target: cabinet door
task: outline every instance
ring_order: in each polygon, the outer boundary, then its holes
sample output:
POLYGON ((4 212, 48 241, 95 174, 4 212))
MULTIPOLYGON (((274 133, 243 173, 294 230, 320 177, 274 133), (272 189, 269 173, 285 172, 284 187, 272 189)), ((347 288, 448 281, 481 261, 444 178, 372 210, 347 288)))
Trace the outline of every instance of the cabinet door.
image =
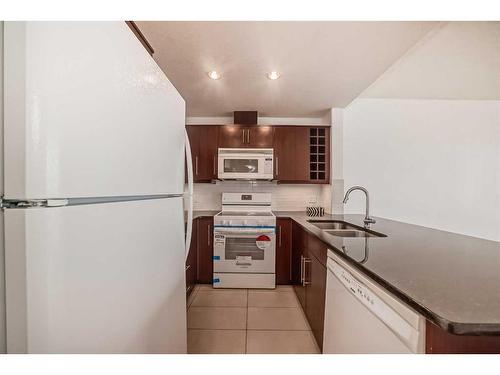
POLYGON ((217 164, 218 142, 218 126, 197 126, 201 129, 197 130, 199 134, 198 139, 199 143, 198 147, 199 153, 199 161, 197 179, 199 181, 210 181, 217 178, 217 164))
POLYGON ((279 219, 278 217, 277 222, 276 266, 276 284, 290 284, 292 279, 291 258, 292 229, 292 224, 290 219, 279 219))
POLYGON ((307 256, 307 236, 304 230, 297 224, 293 221, 292 228, 292 283, 293 283, 295 292, 304 310, 306 306, 306 294, 305 286, 303 282, 304 270, 304 260, 307 256))
POLYGON ((213 217, 203 217, 197 219, 197 239, 198 253, 197 278, 200 283, 212 284, 213 276, 213 217))
POLYGON ((246 128, 246 142, 245 147, 254 148, 273 148, 273 126, 260 126, 256 125, 252 126, 246 128))
POLYGON ((309 323, 318 345, 322 351, 323 341, 324 322, 325 308, 326 284, 327 271, 325 266, 310 252, 306 260, 305 272, 306 294, 305 312, 309 323))
MULTIPOLYGON (((196 176, 197 165, 199 169, 199 131, 196 126, 191 126, 187 125, 186 128, 190 144, 192 158, 193 176, 195 182, 197 182, 197 174, 196 176)), ((187 170, 185 173, 185 180, 187 183, 187 170)))
POLYGON ((247 147, 247 137, 246 128, 238 125, 224 125, 219 127, 219 147, 224 148, 240 148, 247 147))
POLYGON ((197 255, 197 229, 196 231, 197 225, 197 219, 195 219, 193 223, 193 230, 192 234, 191 243, 188 256, 186 262, 186 293, 188 297, 193 290, 197 280, 197 262, 198 264, 197 255))
POLYGON ((287 126, 274 126, 274 133, 273 145, 274 149, 274 173, 275 179, 285 182, 295 180, 296 158, 298 157, 296 154, 295 147, 296 131, 295 127, 287 126))
POLYGON ((191 151, 193 162, 193 174, 195 182, 211 182, 211 180, 217 178, 217 168, 216 161, 218 145, 218 126, 200 125, 188 125, 186 127, 191 147, 191 151))
POLYGON ((296 127, 295 132, 295 150, 294 150, 296 157, 294 165, 295 167, 295 180, 298 182, 308 182, 310 178, 309 166, 310 162, 309 131, 310 127, 296 127))

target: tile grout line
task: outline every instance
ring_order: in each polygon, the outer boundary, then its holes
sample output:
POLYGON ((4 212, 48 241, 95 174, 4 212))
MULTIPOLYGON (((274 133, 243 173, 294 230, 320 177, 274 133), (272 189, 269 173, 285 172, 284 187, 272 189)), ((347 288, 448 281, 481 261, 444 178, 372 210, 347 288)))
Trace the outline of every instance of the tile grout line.
POLYGON ((248 319, 249 311, 248 307, 249 303, 249 291, 247 288, 246 293, 246 317, 245 342, 245 354, 248 354, 248 319))

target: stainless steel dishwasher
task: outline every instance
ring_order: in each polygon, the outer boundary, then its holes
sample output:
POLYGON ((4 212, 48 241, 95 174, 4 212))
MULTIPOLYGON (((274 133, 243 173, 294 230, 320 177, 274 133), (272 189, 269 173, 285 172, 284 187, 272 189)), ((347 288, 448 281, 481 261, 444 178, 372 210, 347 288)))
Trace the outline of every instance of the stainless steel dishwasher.
POLYGON ((391 295, 372 281, 349 265, 330 250, 328 250, 327 268, 328 266, 323 353, 425 353, 425 319, 391 295))

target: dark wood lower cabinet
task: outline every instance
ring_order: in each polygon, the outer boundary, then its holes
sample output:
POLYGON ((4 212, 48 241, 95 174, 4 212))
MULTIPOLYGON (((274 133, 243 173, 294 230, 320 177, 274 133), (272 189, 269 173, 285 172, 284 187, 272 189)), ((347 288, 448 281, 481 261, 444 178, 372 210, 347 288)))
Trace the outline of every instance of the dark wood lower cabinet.
POLYGON ((197 256, 198 260, 197 267, 197 281, 200 283, 212 284, 213 278, 213 217, 201 217, 197 219, 197 256))
POLYGON ((292 282, 295 292, 302 307, 305 311, 306 301, 305 291, 306 292, 303 276, 304 276, 304 260, 307 256, 307 234, 299 225, 293 222, 292 227, 292 282))
POLYGON ((186 262, 186 293, 188 297, 193 290, 197 282, 197 270, 198 262, 197 239, 197 220, 194 220, 193 225, 193 229, 192 234, 191 243, 188 256, 186 262))
POLYGON ((325 266, 309 251, 309 255, 306 259, 305 266, 305 275, 306 293, 305 291, 306 303, 305 312, 315 338, 319 347, 322 351, 323 341, 325 309, 326 283, 327 270, 325 266))
POLYGON ((291 284, 292 280, 291 246, 292 242, 292 226, 291 219, 283 219, 277 218, 276 258, 275 268, 276 274, 276 284, 291 284))
POLYGON ((326 253, 326 246, 322 242, 311 236, 297 224, 293 222, 292 225, 292 282, 299 301, 305 313, 319 347, 322 351, 324 324, 325 301, 326 291, 326 264, 318 259, 316 252, 322 250, 326 253), (320 249, 321 245, 325 249, 320 249))
POLYGON ((427 320, 426 325, 426 353, 431 354, 500 354, 500 336, 472 336, 454 335, 447 332, 427 320))

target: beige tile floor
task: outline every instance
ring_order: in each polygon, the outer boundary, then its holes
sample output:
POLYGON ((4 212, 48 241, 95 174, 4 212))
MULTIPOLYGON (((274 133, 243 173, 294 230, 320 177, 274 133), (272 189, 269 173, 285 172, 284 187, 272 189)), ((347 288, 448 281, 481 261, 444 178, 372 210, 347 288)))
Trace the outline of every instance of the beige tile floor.
POLYGON ((188 326, 188 353, 195 354, 310 354, 320 353, 302 309, 291 286, 279 286, 274 290, 234 289, 215 289, 208 285, 197 285, 188 300, 187 322, 188 326))

